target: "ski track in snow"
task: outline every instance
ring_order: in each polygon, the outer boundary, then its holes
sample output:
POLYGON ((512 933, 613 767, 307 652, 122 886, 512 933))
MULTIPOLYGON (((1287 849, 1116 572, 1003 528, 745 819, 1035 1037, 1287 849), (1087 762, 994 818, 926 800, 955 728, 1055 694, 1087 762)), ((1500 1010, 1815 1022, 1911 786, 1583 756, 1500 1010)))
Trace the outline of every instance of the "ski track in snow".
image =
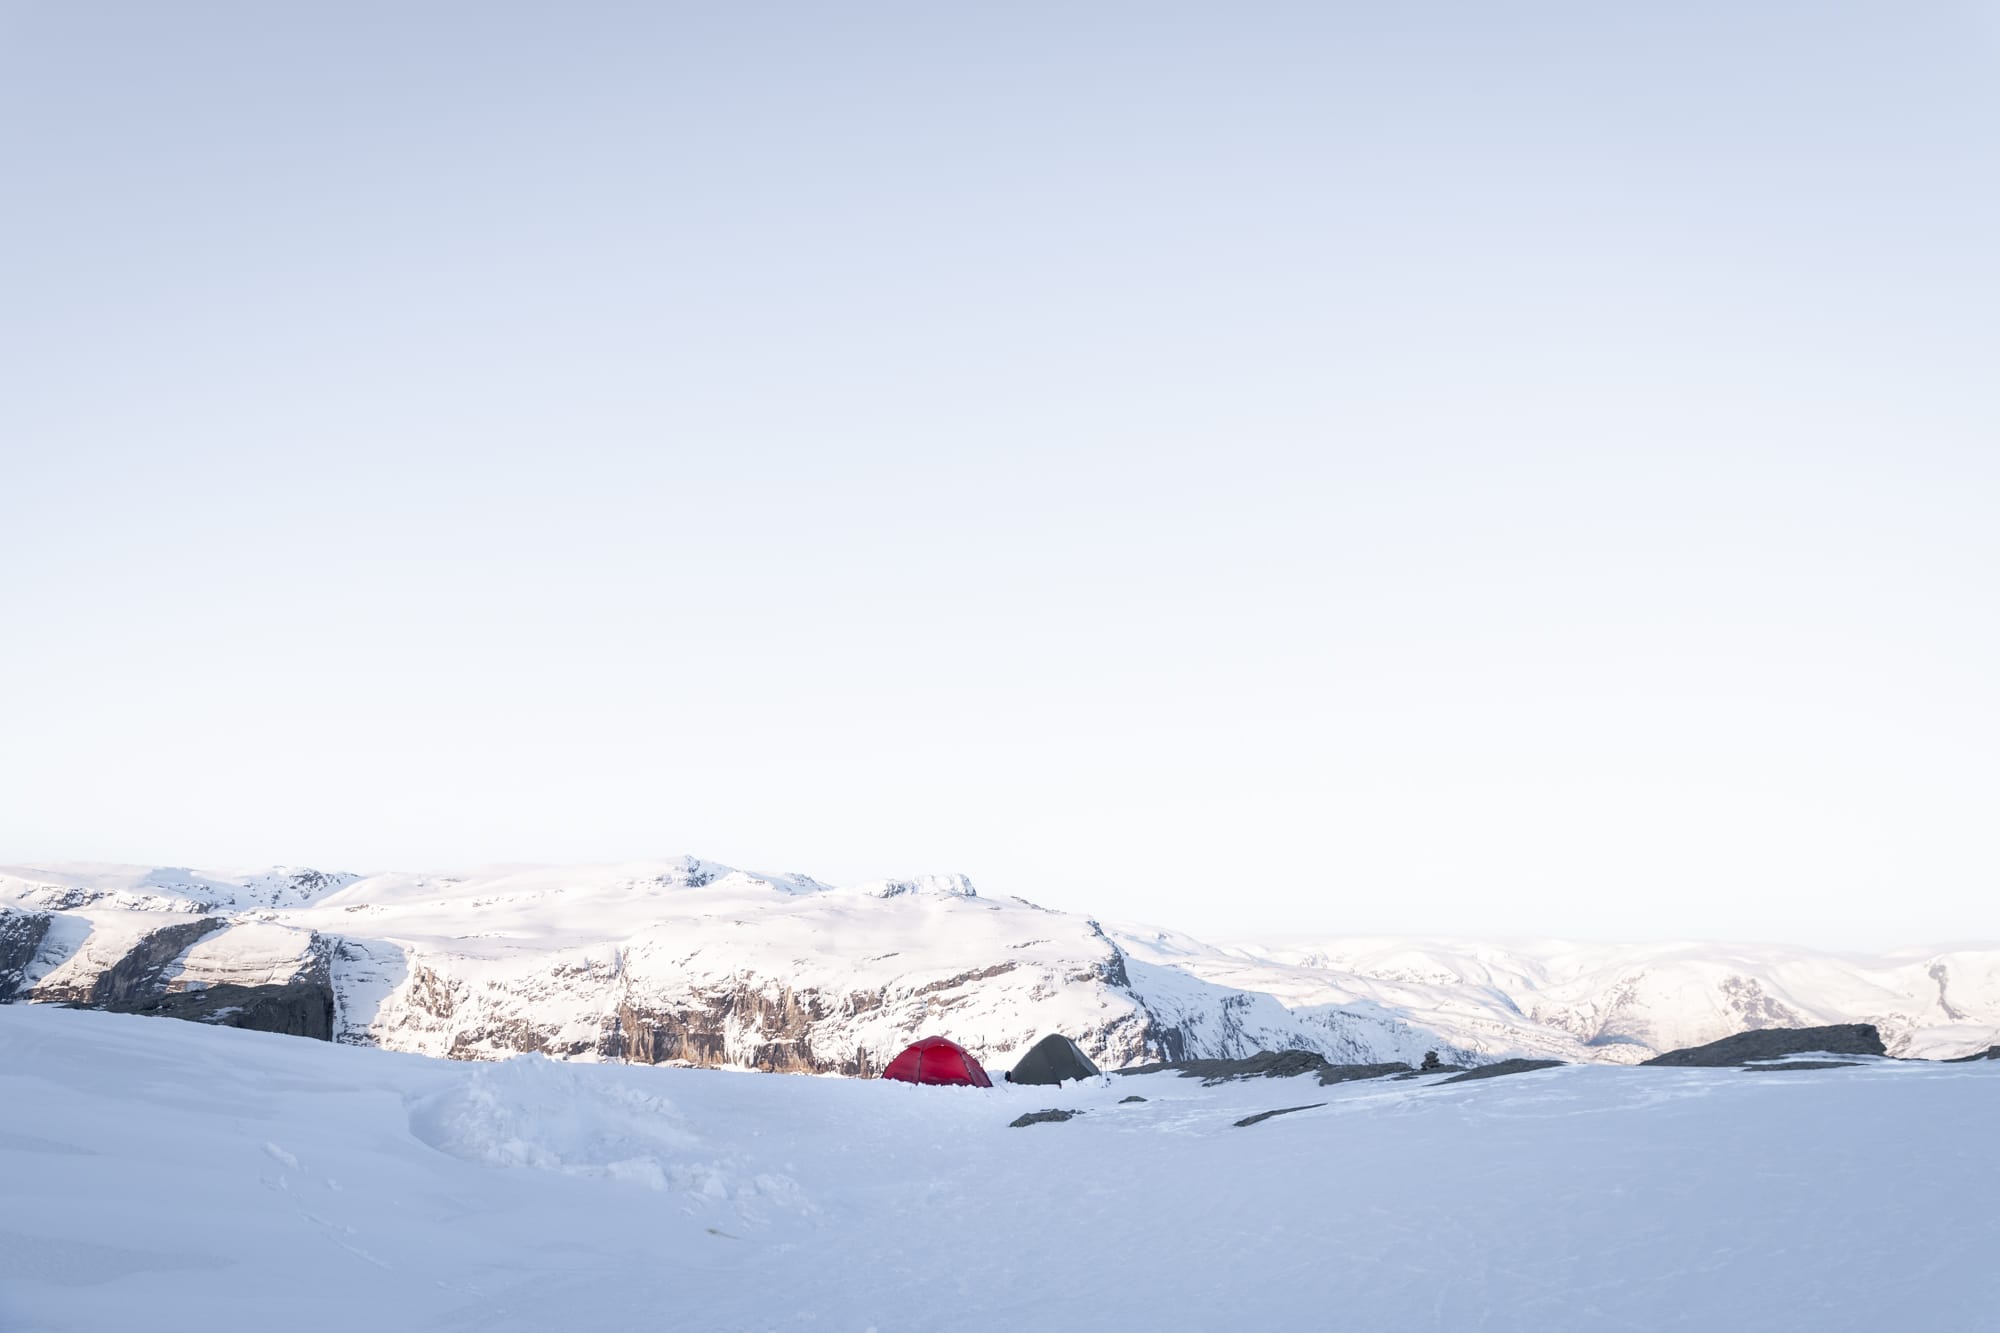
POLYGON ((1211 1087, 1169 1074, 985 1090, 667 1068, 561 1064, 536 1057, 479 1065, 97 1012, 10 1005, 0 1010, 0 1328, 12 1333, 188 1332, 281 1322, 294 1333, 447 1329, 1072 1329, 1858 1330, 1991 1327, 2000 1139, 1991 1133, 2000 1064, 1861 1066, 1774 1076, 1727 1070, 1570 1067, 1465 1084, 1250 1079, 1211 1087), (1083 1110, 1073 1121, 1011 1130, 1007 1121, 1045 1106, 1083 1110), (1237 1129, 1247 1115, 1313 1102, 1326 1103, 1237 1129))

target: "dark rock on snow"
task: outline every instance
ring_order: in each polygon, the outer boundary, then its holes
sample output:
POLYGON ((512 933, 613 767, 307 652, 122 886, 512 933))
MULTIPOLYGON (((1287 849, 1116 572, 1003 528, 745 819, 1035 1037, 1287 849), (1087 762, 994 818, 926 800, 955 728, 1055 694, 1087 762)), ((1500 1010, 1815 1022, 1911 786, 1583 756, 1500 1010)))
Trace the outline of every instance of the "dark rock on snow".
POLYGON ((1798 1054, 1819 1053, 1838 1055, 1885 1056, 1886 1050, 1876 1027, 1871 1024, 1845 1024, 1803 1028, 1770 1028, 1747 1031, 1702 1046, 1672 1051, 1641 1063, 1646 1066, 1697 1067, 1725 1067, 1753 1061, 1766 1061, 1798 1054))
POLYGON ((1859 1063, 1854 1061, 1820 1060, 1780 1062, 1778 1063, 1748 1064, 1741 1067, 1746 1071, 1757 1072, 1812 1070, 1819 1070, 1844 1067, 1854 1067, 1859 1063))
POLYGON ((1076 1110, 1046 1109, 1038 1112, 1023 1114, 1010 1123, 1010 1127, 1026 1127, 1034 1124, 1062 1122, 1084 1113, 1076 1110))
POLYGON ((1400 1062, 1376 1064, 1335 1065, 1316 1052, 1295 1049, 1275 1052, 1264 1051, 1243 1059, 1202 1059, 1147 1065, 1115 1071, 1126 1075, 1173 1071, 1183 1077, 1200 1077, 1207 1087, 1234 1080, 1257 1077, 1288 1077, 1309 1073, 1316 1074, 1323 1085, 1413 1071, 1410 1065, 1400 1062))
POLYGON ((1117 1072, 1128 1075, 1161 1072, 1174 1072, 1183 1077, 1199 1077, 1208 1085, 1251 1077, 1286 1077, 1320 1070, 1328 1065, 1325 1057, 1315 1052, 1294 1049, 1274 1052, 1264 1051, 1242 1059, 1205 1059, 1183 1060, 1124 1069, 1117 1072))
POLYGON ((1274 1117, 1299 1111, 1314 1109, 1326 1105, 1326 1103, 1316 1103, 1301 1106, 1281 1108, 1255 1114, 1234 1122, 1235 1127, 1247 1127, 1274 1117))
MULTIPOLYGON (((1319 1081, 1323 1086, 1353 1081, 1404 1075, 1414 1072, 1408 1064, 1400 1062, 1387 1062, 1374 1064, 1328 1065, 1319 1072, 1319 1081)), ((1437 1068, 1456 1068, 1456 1066, 1438 1066, 1437 1068)))
POLYGON ((1149 1100, 1142 1096, 1134 1095, 1130 1095, 1120 1099, 1120 1104, 1143 1103, 1149 1100))
POLYGON ((1943 1062, 1954 1063, 1959 1063, 1983 1060, 2000 1060, 2000 1044, 1995 1044, 1984 1051, 1953 1058, 1943 1062))
POLYGON ((1552 1059, 1517 1059, 1505 1060, 1463 1071, 1440 1081, 1440 1086, 1450 1084, 1499 1077, 1560 1066, 1566 1062, 1552 1059))

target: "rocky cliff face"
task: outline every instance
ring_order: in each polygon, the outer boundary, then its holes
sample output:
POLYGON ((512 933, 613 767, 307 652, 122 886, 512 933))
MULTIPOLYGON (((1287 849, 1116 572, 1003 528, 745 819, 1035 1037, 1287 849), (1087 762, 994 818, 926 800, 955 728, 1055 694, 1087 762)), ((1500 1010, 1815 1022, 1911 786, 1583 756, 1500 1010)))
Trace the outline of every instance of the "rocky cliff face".
POLYGON ((336 1006, 331 980, 332 944, 315 932, 265 932, 262 941, 239 938, 248 932, 239 927, 238 938, 203 936, 209 950, 192 949, 178 956, 179 971, 142 994, 108 1008, 331 1041, 335 1030, 336 1006))
POLYGON ((34 1000, 124 1011, 166 993, 166 970, 201 937, 227 927, 225 920, 196 918, 109 933, 111 938, 101 940, 95 935, 88 939, 82 956, 59 969, 35 988, 34 1000))
MULTIPOLYGON (((160 881, 172 872, 152 872, 141 885, 113 887, 0 877, 0 886, 17 906, 0 909, 0 1001, 25 1000, 158 1015, 330 1040, 335 1029, 330 945, 315 932, 246 917, 215 901, 214 884, 202 881, 172 892, 160 881), (43 904, 54 910, 25 911, 22 903, 43 904)), ((280 891, 261 875, 246 896, 261 902, 280 891)))
POLYGON ((38 956, 52 920, 49 914, 0 907, 0 1004, 15 999, 26 987, 31 970, 38 956))

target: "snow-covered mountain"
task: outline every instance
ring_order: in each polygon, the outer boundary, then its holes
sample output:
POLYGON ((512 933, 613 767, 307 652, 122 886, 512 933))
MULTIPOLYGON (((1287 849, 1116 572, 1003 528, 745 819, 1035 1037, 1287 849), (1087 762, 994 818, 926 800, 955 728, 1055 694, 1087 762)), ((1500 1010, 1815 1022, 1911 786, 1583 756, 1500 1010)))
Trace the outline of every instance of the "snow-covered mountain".
POLYGON ((800 875, 760 875, 684 858, 610 866, 489 868, 458 874, 334 874, 291 867, 240 873, 87 865, 0 869, 0 998, 156 1013, 456 1058, 493 1058, 531 1050, 564 1057, 871 1075, 914 1036, 943 1030, 998 1066, 1048 1031, 1068 1032, 1105 1066, 1299 1046, 1341 1061, 1411 1060, 1432 1048, 1455 1060, 1520 1054, 1620 1063, 1756 1027, 1873 1021, 1896 1054, 1956 1055, 2000 1042, 2000 949, 1864 960, 1771 947, 1510 945, 1368 940, 1222 948, 1153 927, 1105 928, 1089 917, 981 895, 961 876, 831 886, 800 875))
POLYGON ((1548 941, 1494 943, 1372 938, 1218 948, 1170 931, 1128 926, 1110 932, 1129 955, 1225 985, 1270 994, 1298 1014, 1329 1008, 1362 1013, 1388 1012, 1472 1050, 1559 1057, 1566 1060, 1629 1063, 1747 1029, 1867 1022, 1878 1026, 1892 1055, 1951 1056, 1985 1048, 2000 1034, 2000 948, 1963 949, 1862 957, 1777 946, 1682 943, 1634 946, 1548 941))
POLYGON ((299 869, 240 874, 77 865, 0 871, 0 996, 166 1014, 459 1058, 493 1058, 531 1050, 562 1057, 872 1075, 915 1036, 941 1029, 1001 1065, 1048 1031, 1066 1031, 1107 1066, 1300 1045, 1339 1059, 1416 1058, 1439 1037, 1385 1013, 1294 1012, 1270 996, 1215 984, 1178 968, 1130 958, 1091 918, 979 895, 962 876, 883 881, 836 888, 802 876, 764 876, 688 858, 644 864, 489 869, 455 875, 333 875, 299 869))

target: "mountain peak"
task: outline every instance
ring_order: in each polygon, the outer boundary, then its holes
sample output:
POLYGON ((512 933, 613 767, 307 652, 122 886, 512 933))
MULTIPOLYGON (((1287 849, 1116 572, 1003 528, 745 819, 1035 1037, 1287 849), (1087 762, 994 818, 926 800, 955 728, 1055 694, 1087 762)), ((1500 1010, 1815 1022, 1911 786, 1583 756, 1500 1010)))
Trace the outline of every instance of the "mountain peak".
POLYGON ((968 876, 962 874, 921 875, 915 878, 874 881, 858 886, 859 891, 871 897, 889 898, 913 894, 929 896, 952 897, 972 899, 979 896, 968 876))

